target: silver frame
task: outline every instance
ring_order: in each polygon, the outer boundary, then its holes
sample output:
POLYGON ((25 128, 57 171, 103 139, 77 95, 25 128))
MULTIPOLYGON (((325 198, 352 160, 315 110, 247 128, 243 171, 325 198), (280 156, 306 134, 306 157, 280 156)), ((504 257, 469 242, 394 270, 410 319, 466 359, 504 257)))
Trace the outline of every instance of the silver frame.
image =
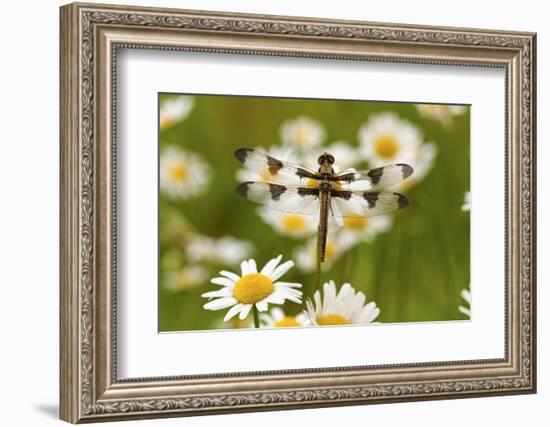
POLYGON ((507 394, 532 393, 536 391, 535 290, 536 247, 535 124, 535 65, 536 37, 533 33, 329 20, 76 3, 61 7, 61 32, 60 133, 61 137, 60 348, 61 418, 71 423, 136 418, 143 418, 391 402, 507 394), (117 48, 182 50, 231 54, 270 55, 330 59, 498 67, 506 70, 506 87, 502 94, 506 100, 506 230, 506 284, 505 355, 504 359, 260 372, 119 380, 116 373, 116 68, 117 48))

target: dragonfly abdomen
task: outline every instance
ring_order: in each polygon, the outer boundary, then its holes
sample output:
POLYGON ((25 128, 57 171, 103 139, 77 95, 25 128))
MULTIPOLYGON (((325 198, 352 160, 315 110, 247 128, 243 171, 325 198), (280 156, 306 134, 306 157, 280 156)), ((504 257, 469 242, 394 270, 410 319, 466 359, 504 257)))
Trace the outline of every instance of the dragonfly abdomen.
POLYGON ((318 230, 319 236, 318 234, 319 254, 320 262, 324 262, 326 249, 327 237, 328 219, 330 199, 330 189, 328 190, 322 189, 321 186, 319 190, 320 206, 319 223, 318 230))

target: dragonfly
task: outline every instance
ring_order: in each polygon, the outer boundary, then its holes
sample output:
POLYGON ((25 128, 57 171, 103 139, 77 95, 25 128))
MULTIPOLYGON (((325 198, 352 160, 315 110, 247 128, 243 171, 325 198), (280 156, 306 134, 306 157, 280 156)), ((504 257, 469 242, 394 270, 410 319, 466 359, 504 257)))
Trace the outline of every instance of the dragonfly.
POLYGON ((402 194, 390 191, 380 191, 397 184, 407 178, 414 172, 410 165, 402 163, 394 164, 363 171, 358 171, 352 168, 336 173, 334 169, 335 157, 326 151, 318 156, 319 169, 315 170, 284 161, 250 148, 239 148, 234 153, 236 159, 246 167, 262 177, 265 181, 248 181, 240 183, 235 189, 238 194, 251 201, 285 213, 308 215, 319 215, 318 232, 318 253, 320 261, 324 263, 329 217, 333 217, 337 225, 343 225, 343 219, 347 217, 370 217, 396 211, 409 206, 409 200, 402 194))

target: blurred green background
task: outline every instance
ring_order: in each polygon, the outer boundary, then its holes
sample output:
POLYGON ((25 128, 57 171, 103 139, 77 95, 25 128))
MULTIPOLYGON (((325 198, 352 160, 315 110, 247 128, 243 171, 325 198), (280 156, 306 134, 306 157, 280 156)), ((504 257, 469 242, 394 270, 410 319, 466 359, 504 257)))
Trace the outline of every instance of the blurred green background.
MULTIPOLYGON (((194 194, 180 193, 161 184, 160 198, 159 331, 176 331, 244 327, 250 323, 235 320, 221 322, 227 310, 207 311, 202 308, 206 300, 201 294, 219 287, 208 282, 222 269, 240 273, 239 260, 220 259, 216 255, 216 239, 229 235, 243 244, 238 249, 256 259, 259 268, 278 254, 283 254, 283 260, 292 259, 309 238, 296 239, 283 236, 259 217, 258 206, 238 196, 233 190, 237 184, 236 173, 242 167, 232 154, 236 148, 283 146, 281 126, 299 117, 306 117, 317 122, 324 131, 323 142, 310 150, 314 158, 334 141, 344 141, 355 151, 360 145, 358 132, 379 114, 389 112, 416 128, 425 143, 433 144, 435 154, 424 176, 402 191, 412 202, 408 208, 391 215, 391 226, 368 241, 361 241, 342 253, 322 275, 322 281, 335 280, 339 288, 344 281, 366 294, 368 301, 375 301, 381 312, 377 322, 411 322, 468 319, 457 310, 464 302, 460 296, 461 290, 469 287, 470 265, 470 214, 460 208, 470 185, 470 142, 469 107, 464 107, 458 114, 443 106, 443 113, 423 112, 415 104, 382 102, 285 99, 229 96, 185 96, 186 106, 176 106, 181 94, 159 94, 161 168, 164 150, 178 148, 187 154, 188 161, 200 164, 194 172, 208 175, 208 179, 194 183, 192 165, 182 175, 189 175, 187 185, 201 188, 194 194), (197 253, 192 254, 193 243, 200 240, 197 253), (210 246, 203 243, 208 237, 210 246)), ((305 271, 295 266, 282 280, 303 283, 305 297, 311 297, 315 272, 305 271)), ((354 167, 365 170, 373 166, 365 156, 357 154, 354 167)), ((291 314, 296 314, 302 308, 293 303, 283 308, 291 314)))

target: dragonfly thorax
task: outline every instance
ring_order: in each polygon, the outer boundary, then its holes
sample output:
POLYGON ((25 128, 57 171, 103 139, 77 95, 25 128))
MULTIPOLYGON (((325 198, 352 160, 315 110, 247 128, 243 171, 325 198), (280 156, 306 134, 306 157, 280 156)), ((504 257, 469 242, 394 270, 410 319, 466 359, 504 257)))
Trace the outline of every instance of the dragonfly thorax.
POLYGON ((322 180, 324 181, 320 181, 318 187, 319 191, 321 191, 330 192, 333 187, 331 182, 327 180, 322 180))

